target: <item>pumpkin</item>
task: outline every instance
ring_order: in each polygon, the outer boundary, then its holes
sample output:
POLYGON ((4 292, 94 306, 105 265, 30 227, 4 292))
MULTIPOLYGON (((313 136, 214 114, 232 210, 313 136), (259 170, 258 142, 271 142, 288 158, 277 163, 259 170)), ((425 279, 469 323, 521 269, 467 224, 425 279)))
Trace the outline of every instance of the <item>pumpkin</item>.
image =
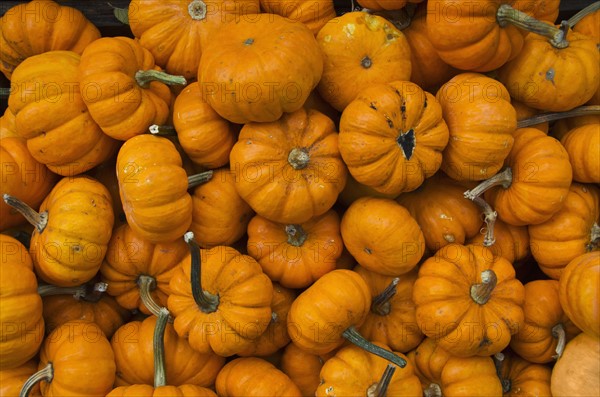
POLYGON ((77 320, 73 320, 63 324, 46 337, 40 352, 40 359, 37 372, 28 379, 23 386, 22 395, 28 395, 28 391, 39 381, 42 396, 81 396, 79 397, 105 395, 112 389, 116 369, 113 352, 109 342, 105 335, 95 323, 77 320))
MULTIPOLYGON (((0 180, 2 180, 2 194, 8 194, 19 198, 29 206, 33 208, 38 208, 44 198, 49 192, 58 178, 45 165, 41 164, 32 157, 27 147, 25 140, 16 135, 14 124, 14 115, 8 107, 0 120, 0 180)), ((3 231, 26 222, 25 218, 2 200, 0 204, 0 230, 3 231)))
POLYGON ((590 12, 585 15, 580 19, 575 22, 572 16, 570 25, 574 25, 573 28, 574 31, 584 34, 591 38, 595 39, 597 43, 600 43, 600 10, 597 9, 590 12))
POLYGON ((347 170, 338 149, 338 135, 331 119, 317 111, 301 109, 292 113, 283 115, 278 121, 270 123, 249 123, 242 128, 239 137, 230 154, 230 168, 235 177, 235 186, 241 198, 248 203, 257 214, 274 222, 289 224, 296 224, 305 222, 316 216, 323 214, 333 207, 346 182, 347 170))
POLYGON ((205 48, 199 65, 198 74, 203 99, 207 101, 219 115, 232 122, 242 124, 253 122, 275 122, 285 113, 291 113, 300 109, 313 89, 317 86, 323 71, 323 64, 321 52, 313 34, 304 24, 273 14, 263 13, 246 16, 224 24, 211 37, 210 42, 205 48))
POLYGON ((413 269, 424 255, 425 243, 423 233, 416 220, 412 217, 407 209, 393 200, 382 198, 365 197, 355 201, 344 213, 341 223, 341 233, 345 246, 360 265, 371 271, 387 276, 397 276, 407 273, 413 269))
POLYGON ((79 85, 81 96, 87 107, 91 116, 105 134, 115 139, 123 141, 146 132, 151 124, 163 125, 168 120, 169 108, 172 98, 171 92, 166 84, 185 84, 185 79, 167 76, 156 67, 152 54, 135 39, 120 37, 102 37, 86 47, 81 56, 79 67, 79 85))
POLYGON ((11 79, 13 70, 24 60, 31 56, 54 50, 67 50, 80 54, 89 43, 100 38, 101 34, 97 27, 85 17, 83 13, 75 8, 71 7, 49 0, 33 0, 26 3, 17 4, 5 11, 0 21, 0 70, 7 79, 11 79))
POLYGON ((528 226, 530 238, 531 253, 544 273, 553 279, 558 280, 566 265, 578 256, 590 251, 599 249, 600 240, 600 191, 596 186, 573 183, 570 187, 562 208, 558 211, 547 221, 540 224, 528 226))
POLYGON ((84 97, 80 92, 80 85, 78 81, 78 72, 81 61, 80 55, 71 51, 50 51, 29 57, 17 66, 12 75, 11 85, 12 89, 8 99, 8 106, 15 116, 15 125, 17 134, 27 140, 27 147, 32 157, 38 162, 47 166, 52 172, 64 176, 78 175, 94 167, 108 159, 117 149, 118 142, 103 133, 92 117, 86 106, 84 97))
POLYGON ((313 396, 320 383, 320 372, 325 362, 334 355, 334 352, 324 355, 317 355, 306 352, 293 343, 289 343, 284 349, 281 359, 280 369, 297 385, 303 396, 313 396))
POLYGON ((531 254, 530 247, 530 234, 527 226, 514 226, 506 223, 498 219, 493 223, 493 229, 484 224, 481 232, 465 240, 466 244, 480 245, 485 246, 491 250, 495 256, 501 256, 507 259, 509 262, 514 264, 525 259, 531 254), (493 230, 494 245, 486 245, 486 241, 487 231, 493 230))
POLYGON ((404 34, 385 18, 364 12, 352 11, 332 19, 319 31, 316 37, 324 58, 323 73, 317 88, 322 97, 334 108, 341 112, 365 88, 377 83, 388 83, 394 81, 406 81, 410 79, 412 69, 410 54, 410 48, 404 34))
POLYGON ((300 22, 304 24, 316 35, 323 26, 332 19, 336 17, 336 12, 333 0, 287 0, 282 2, 265 0, 260 0, 260 4, 262 12, 276 14, 287 18, 291 20, 300 22))
POLYGON ((359 0, 358 4, 363 7, 373 11, 384 10, 398 10, 405 7, 408 3, 419 3, 423 1, 423 0, 369 0, 359 0))
POLYGON ((495 257, 491 251, 485 247, 470 245, 449 244, 424 261, 419 269, 418 277, 413 287, 413 300, 416 306, 416 319, 420 329, 427 336, 436 340, 440 346, 451 354, 461 357, 478 356, 488 356, 501 351, 508 346, 512 335, 516 334, 524 325, 524 288, 521 282, 515 278, 515 271, 511 263, 502 257, 495 257))
POLYGON ((101 183, 109 190, 113 205, 113 210, 115 218, 113 228, 119 227, 127 222, 120 196, 117 175, 115 171, 116 163, 118 152, 115 152, 111 158, 91 170, 87 172, 87 174, 101 183))
POLYGON ((364 278, 370 290, 372 298, 371 308, 364 323, 358 330, 367 340, 381 343, 387 346, 392 350, 396 352, 406 353, 418 346, 424 336, 416 323, 415 307, 412 297, 414 283, 417 277, 418 269, 413 270, 397 278, 380 275, 357 265, 353 270, 364 278))
POLYGON ((600 389, 600 380, 596 375, 600 370, 600 341, 597 336, 591 336, 584 332, 572 339, 566 346, 563 355, 553 367, 551 377, 551 392, 553 397, 579 397, 595 395, 600 389))
POLYGON ((342 237, 340 233, 340 216, 333 210, 329 210, 324 214, 316 217, 307 222, 300 224, 281 224, 270 221, 258 215, 252 218, 248 226, 248 239, 247 244, 248 254, 257 260, 265 273, 273 280, 288 288, 306 288, 323 275, 336 268, 336 261, 341 255, 343 247, 342 237))
POLYGON ((151 52, 157 64, 164 68, 170 74, 182 75, 188 79, 195 78, 201 57, 210 41, 211 34, 217 31, 225 21, 243 19, 246 14, 259 13, 259 5, 258 0, 233 1, 223 0, 157 1, 133 0, 128 7, 128 19, 131 30, 140 43, 151 52))
MULTIPOLYGON (((38 364, 36 359, 32 359, 17 367, 13 368, 4 368, 0 369, 0 395, 4 397, 14 397, 19 396, 20 391, 24 382, 37 371, 38 364)), ((29 397, 41 397, 38 384, 30 392, 29 397)))
POLYGON ((520 11, 521 11, 542 21, 555 22, 559 16, 560 6, 560 0, 539 0, 529 1, 513 0, 509 3, 520 11))
POLYGON ((525 284, 525 302, 523 307, 525 324, 511 339, 510 346, 514 352, 526 360, 535 363, 548 363, 558 359, 563 352, 565 344, 581 331, 571 322, 563 310, 559 298, 559 282, 555 280, 535 280, 525 284))
POLYGON ((415 219, 422 231, 427 249, 433 253, 448 244, 453 243, 463 244, 470 238, 478 234, 481 227, 481 212, 478 206, 465 200, 463 196, 465 186, 452 180, 442 173, 438 173, 433 177, 428 179, 416 190, 399 195, 395 200, 408 210, 411 216, 415 219))
POLYGON ((208 248, 221 245, 230 245, 241 239, 246 233, 247 227, 254 213, 251 207, 237 193, 234 173, 228 168, 223 168, 214 171, 213 176, 209 181, 194 188, 192 192, 192 222, 189 228, 197 237, 197 242, 204 248, 208 248))
POLYGON ((522 128, 515 131, 514 145, 504 163, 505 169, 484 182, 473 189, 464 193, 466 198, 475 199, 485 192, 485 199, 497 212, 500 219, 514 226, 533 225, 542 223, 550 219, 555 213, 561 209, 568 194, 572 179, 572 169, 566 149, 555 139, 534 128, 522 128))
POLYGON ((190 254, 185 257, 175 271, 170 282, 171 294, 168 299, 168 307, 174 318, 174 328, 179 336, 187 339, 193 349, 205 354, 213 351, 222 356, 231 356, 250 347, 261 334, 265 332, 265 324, 269 324, 272 317, 271 303, 273 296, 273 286, 271 280, 263 273, 259 264, 249 256, 241 254, 233 248, 225 246, 219 246, 206 250, 201 250, 194 239, 192 231, 185 234, 186 241, 190 247, 190 254))
POLYGON ((502 396, 502 386, 498 377, 494 363, 491 357, 483 356, 459 357, 451 354, 443 348, 432 338, 425 338, 418 347, 407 354, 408 361, 412 363, 416 374, 420 377, 425 396, 485 397, 492 396, 502 396))
POLYGON ((565 268, 559 280, 559 297, 562 308, 573 323, 584 332, 596 338, 600 335, 600 318, 598 309, 599 293, 597 286, 600 281, 600 251, 595 251, 578 256, 572 260, 565 268))
POLYGON ((17 240, 4 234, 0 234, 0 269, 0 370, 4 370, 21 366, 36 355, 42 343, 44 335, 44 320, 42 316, 42 301, 37 292, 38 284, 33 269, 32 260, 26 248, 17 240))
POLYGON ((103 293, 106 287, 103 283, 97 283, 91 288, 85 285, 81 288, 76 288, 78 291, 73 294, 69 294, 69 292, 61 293, 62 288, 56 288, 52 286, 46 286, 45 293, 41 293, 43 304, 43 315, 47 334, 51 333, 57 327, 69 321, 74 320, 90 321, 98 325, 107 338, 111 338, 115 331, 121 326, 128 321, 131 316, 131 312, 120 306, 113 297, 103 293))
POLYGON ((573 171, 573 180, 582 183, 600 183, 600 124, 586 124, 586 125, 570 130, 561 138, 561 142, 569 155, 573 171))
POLYGON ((597 90, 600 80, 600 72, 598 68, 600 60, 595 40, 567 28, 562 31, 563 39, 557 43, 550 42, 547 37, 533 33, 526 35, 522 51, 512 60, 499 69, 498 78, 507 88, 513 98, 534 108, 546 111, 566 111, 584 104, 591 99, 597 90), (537 61, 531 63, 532 58, 537 61), (571 78, 576 75, 576 79, 571 78))
MULTIPOLYGON (((350 345, 342 348, 332 357, 324 363, 320 373, 321 380, 314 396, 360 396, 397 395, 419 397, 423 395, 420 379, 415 374, 412 364, 408 363, 405 367, 399 369, 380 357, 372 354, 354 345, 350 345), (386 390, 388 394, 377 394, 381 390, 386 390)), ((376 343, 380 347, 390 350, 390 348, 382 343, 376 343)), ((402 357, 407 358, 401 353, 395 353, 402 357)))
POLYGON ((240 126, 233 124, 219 116, 203 98, 199 82, 194 82, 185 87, 175 100, 173 107, 173 125, 176 131, 178 140, 185 152, 195 164, 211 169, 221 167, 229 163, 229 154, 236 141, 240 126))
POLYGON ((513 135, 517 126, 516 113, 510 102, 510 96, 507 89, 499 82, 483 75, 476 73, 462 73, 447 81, 435 95, 442 107, 443 117, 448 126, 450 137, 448 144, 443 152, 441 169, 453 179, 461 181, 469 180, 474 181, 487 179, 500 170, 513 145, 513 135))
POLYGON ((396 195, 385 194, 378 192, 372 188, 358 182, 353 178, 351 174, 348 174, 346 183, 343 189, 338 198, 338 203, 342 205, 345 209, 346 208, 359 198, 368 196, 373 197, 388 198, 392 199, 396 198, 396 195))
POLYGON ((157 315, 160 307, 167 304, 167 298, 170 293, 169 282, 176 268, 188 252, 187 244, 181 239, 170 242, 154 244, 135 233, 129 225, 125 224, 115 229, 109 242, 105 259, 100 268, 101 279, 108 284, 107 293, 115 298, 120 305, 129 310, 137 309, 144 313, 157 315))
POLYGON ((287 375, 266 360, 255 357, 242 357, 233 360, 226 364, 217 376, 215 387, 218 395, 223 396, 237 397, 288 396, 296 396, 300 397, 302 394, 298 388, 290 379, 287 375))
MULTIPOLYGON (((600 123, 600 115, 596 114, 597 110, 592 107, 592 112, 580 116, 563 118, 559 119, 553 123, 552 128, 550 134, 557 139, 560 140, 571 130, 588 124, 600 123)), ((580 107, 572 111, 566 112, 561 112, 555 113, 564 115, 572 112, 581 111, 587 107, 580 107)))
MULTIPOLYGON (((156 315, 151 315, 143 320, 129 322, 118 328, 110 340, 111 346, 114 352, 117 371, 115 386, 154 385, 155 368, 153 359, 156 351, 154 344, 154 336, 155 330, 161 321, 156 315)), ((167 322, 164 326, 162 338, 163 350, 163 364, 167 381, 170 386, 194 385, 204 387, 209 387, 213 385, 218 373, 225 363, 225 358, 212 353, 205 354, 197 352, 191 348, 187 340, 178 336, 172 324, 167 322)))
POLYGON ((182 237, 189 227, 192 220, 192 199, 188 192, 188 180, 186 172, 182 167, 182 159, 174 144, 166 138, 145 134, 128 139, 120 148, 117 159, 116 170, 121 199, 128 224, 141 237, 153 243, 170 242, 182 237))
POLYGON ((92 279, 98 271, 103 261, 112 232, 114 217, 110 195, 106 187, 93 178, 83 175, 72 177, 63 177, 52 189, 40 206, 39 213, 34 211, 19 200, 8 195, 4 195, 4 201, 19 210, 35 228, 31 238, 30 250, 36 273, 43 281, 57 286, 66 287, 78 286, 92 279))
POLYGON ((442 117, 442 110, 434 96, 424 91, 414 83, 403 81, 397 81, 386 84, 373 84, 358 93, 356 97, 345 108, 340 119, 339 150, 350 173, 358 182, 373 188, 379 192, 396 196, 402 192, 414 190, 422 184, 424 180, 437 172, 442 163, 442 153, 448 142, 449 132, 446 124, 442 117))
POLYGON ((512 396, 516 395, 544 397, 552 397, 550 387, 550 383, 552 370, 548 366, 529 362, 515 354, 510 352, 495 354, 494 359, 499 369, 499 374, 502 384, 504 396, 512 396))

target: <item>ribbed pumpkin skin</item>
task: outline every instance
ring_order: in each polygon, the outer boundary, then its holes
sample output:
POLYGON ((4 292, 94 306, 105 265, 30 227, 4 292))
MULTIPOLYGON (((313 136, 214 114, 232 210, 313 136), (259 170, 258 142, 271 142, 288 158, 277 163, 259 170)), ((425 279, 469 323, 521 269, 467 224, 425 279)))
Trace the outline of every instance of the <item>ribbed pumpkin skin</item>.
POLYGON ((313 396, 320 382, 320 372, 324 362, 333 356, 334 352, 324 355, 316 355, 308 353, 297 346, 293 343, 289 343, 284 349, 281 361, 280 368, 298 387, 304 396, 313 396))
MULTIPOLYGON (((17 367, 13 368, 4 368, 0 369, 0 395, 4 397, 14 397, 18 396, 25 381, 38 370, 38 364, 36 359, 32 359, 17 367)), ((39 386, 35 385, 29 396, 32 397, 41 397, 39 386)))
POLYGON ((54 50, 68 50, 81 54, 84 48, 93 41, 101 37, 100 31, 79 10, 48 0, 35 0, 25 3, 19 4, 7 10, 0 20, 0 70, 10 81, 14 68, 28 57, 54 50))
POLYGON ((316 35, 319 31, 327 22, 336 17, 336 12, 333 0, 294 0, 282 2, 278 2, 266 0, 260 0, 260 4, 262 12, 277 14, 283 16, 292 20, 302 22, 316 35))
POLYGON ((591 336, 584 332, 579 335, 566 345, 563 355, 553 367, 551 377, 551 388, 552 396, 556 397, 581 396, 594 396, 600 388, 600 380, 596 375, 600 370, 600 341, 597 336, 591 336))
POLYGON ((510 381, 509 385, 510 390, 506 391, 504 395, 529 397, 527 396, 548 397, 552 397, 550 385, 552 369, 546 365, 532 363, 511 352, 505 352, 501 367, 501 378, 503 382, 510 381))
POLYGON ((372 10, 398 10, 404 7, 409 3, 419 3, 424 0, 361 0, 357 2, 364 8, 372 10))
POLYGON ((149 385, 133 385, 131 386, 123 386, 117 387, 110 392, 106 397, 137 397, 141 396, 148 397, 218 397, 211 389, 193 385, 171 386, 161 386, 157 388, 149 385))
POLYGON ((588 124, 568 131, 561 139, 561 142, 569 155, 570 160, 573 170, 573 180, 582 183, 600 183, 600 124, 588 124))

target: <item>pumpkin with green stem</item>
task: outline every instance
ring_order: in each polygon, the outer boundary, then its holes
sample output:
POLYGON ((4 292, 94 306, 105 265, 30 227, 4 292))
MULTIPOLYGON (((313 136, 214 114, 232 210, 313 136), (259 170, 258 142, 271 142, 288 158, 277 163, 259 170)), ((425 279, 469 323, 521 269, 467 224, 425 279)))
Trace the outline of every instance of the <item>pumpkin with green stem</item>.
POLYGON ((469 238, 465 242, 465 244, 481 245, 486 247, 492 251, 495 256, 501 256, 507 259, 511 263, 518 262, 526 258, 531 254, 530 245, 530 236, 528 226, 516 226, 508 224, 499 219, 495 219, 493 224, 484 223, 480 232, 469 238), (493 244, 489 245, 488 237, 490 231, 493 231, 493 244))

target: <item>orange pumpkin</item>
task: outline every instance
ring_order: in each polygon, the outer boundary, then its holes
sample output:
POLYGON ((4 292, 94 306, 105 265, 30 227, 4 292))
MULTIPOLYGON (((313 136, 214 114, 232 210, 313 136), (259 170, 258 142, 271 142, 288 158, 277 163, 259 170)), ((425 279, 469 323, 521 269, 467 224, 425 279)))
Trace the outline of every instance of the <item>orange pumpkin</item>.
POLYGON ((250 222, 248 226, 248 237, 247 246, 249 255, 256 259, 266 274, 273 280, 288 288, 306 288, 323 275, 336 268, 336 261, 340 257, 343 247, 342 238, 340 232, 340 217, 334 210, 330 210, 324 214, 316 217, 305 223, 288 225, 275 223, 257 215, 250 222))
POLYGON ((374 84, 357 93, 356 97, 345 108, 340 119, 339 150, 350 173, 358 182, 371 187, 379 192, 396 196, 403 192, 415 190, 428 178, 437 172, 442 163, 442 152, 447 145, 449 136, 448 127, 442 117, 442 109, 434 96, 424 91, 414 83, 403 81, 396 81, 385 84, 374 84))
POLYGON ((304 24, 274 14, 262 13, 239 18, 224 25, 211 36, 210 43, 204 49, 198 71, 198 80, 201 85, 202 96, 221 117, 235 123, 244 124, 251 122, 273 122, 281 118, 284 113, 291 113, 300 109, 313 89, 317 86, 323 71, 323 64, 321 52, 313 34, 304 24))
POLYGON ((322 97, 334 108, 341 112, 364 89, 373 84, 410 80, 411 70, 410 48, 404 34, 391 23, 382 17, 364 12, 352 11, 332 19, 317 33, 317 40, 324 57, 323 74, 317 88, 322 97))
POLYGON ((279 15, 295 21, 302 22, 316 35, 323 26, 332 19, 336 17, 336 13, 333 0, 292 0, 280 1, 260 0, 261 10, 266 13, 270 13, 279 15))
POLYGON ((338 202, 344 207, 350 206, 353 202, 362 197, 367 197, 365 196, 373 197, 388 198, 393 199, 397 196, 378 192, 372 188, 358 182, 353 178, 351 174, 348 174, 346 183, 343 189, 338 198, 338 202))
POLYGON ((338 135, 332 120, 316 110, 300 110, 284 115, 278 121, 270 123, 249 123, 242 128, 239 137, 230 154, 230 168, 235 176, 236 188, 239 194, 253 209, 257 214, 274 222, 289 224, 303 223, 328 211, 335 203, 346 182, 347 169, 338 151, 338 135))
POLYGON ((594 124, 590 123, 580 127, 570 130, 561 138, 561 142, 565 148, 569 156, 573 171, 573 180, 582 183, 600 183, 600 124, 594 124))
POLYGON ((511 263, 518 262, 526 258, 530 255, 530 236, 528 226, 514 226, 506 223, 498 219, 493 223, 493 235, 494 241, 493 245, 486 245, 486 241, 487 231, 490 230, 488 225, 484 225, 480 233, 474 235, 466 240, 466 244, 480 245, 485 246, 491 250, 495 256, 501 256, 505 258, 511 263))
POLYGON ((492 252, 485 247, 470 245, 449 244, 424 261, 420 267, 418 277, 413 287, 413 300, 416 306, 416 318, 421 331, 427 336, 436 340, 440 346, 451 354, 461 357, 478 356, 488 356, 499 352, 508 346, 512 335, 516 334, 524 325, 524 288, 521 282, 515 278, 515 269, 504 257, 495 257, 492 252))
POLYGON ((0 21, 0 70, 7 79, 11 79, 13 71, 22 61, 31 56, 54 50, 68 50, 80 54, 89 43, 100 38, 101 34, 97 27, 85 17, 83 13, 77 9, 49 0, 33 0, 26 3, 17 4, 5 11, 0 21))
POLYGON ((280 369, 297 385, 303 396, 313 396, 320 382, 320 372, 325 362, 334 355, 334 352, 324 355, 317 355, 306 352, 293 343, 289 343, 284 349, 281 360, 280 369))
POLYGON ((551 377, 551 392, 553 397, 592 396, 596 394, 600 388, 600 379, 596 375, 600 370, 600 341, 597 336, 591 336, 584 332, 579 335, 569 342, 565 348, 564 354, 553 367, 551 377))
MULTIPOLYGON (((19 394, 25 381, 38 370, 38 364, 36 359, 32 359, 20 366, 13 368, 6 368, 2 367, 0 370, 0 395, 4 397, 14 397, 19 396, 19 394)), ((39 387, 37 384, 30 392, 29 397, 41 397, 39 387)))
POLYGON ((525 396, 552 397, 550 386, 551 376, 552 370, 548 366, 539 364, 532 363, 524 359, 513 353, 508 352, 499 354, 493 357, 499 368, 499 374, 502 384, 504 396, 508 397, 518 395, 525 396), (501 355, 501 361, 497 358, 501 355))
POLYGON ((11 85, 17 89, 12 89, 8 99, 9 107, 15 116, 15 125, 17 134, 27 140, 27 147, 33 158, 45 165, 53 172, 63 176, 71 176, 80 174, 104 162, 117 150, 118 142, 103 133, 101 129, 94 121, 85 104, 86 98, 80 92, 81 85, 77 80, 82 57, 73 51, 50 51, 32 56, 25 60, 13 71, 11 85))
POLYGON ((341 223, 341 232, 344 243, 350 253, 360 265, 371 271, 387 276, 397 276, 407 273, 413 269, 424 255, 425 243, 423 232, 416 221, 405 207, 390 199, 365 197, 355 201, 344 213, 341 223))

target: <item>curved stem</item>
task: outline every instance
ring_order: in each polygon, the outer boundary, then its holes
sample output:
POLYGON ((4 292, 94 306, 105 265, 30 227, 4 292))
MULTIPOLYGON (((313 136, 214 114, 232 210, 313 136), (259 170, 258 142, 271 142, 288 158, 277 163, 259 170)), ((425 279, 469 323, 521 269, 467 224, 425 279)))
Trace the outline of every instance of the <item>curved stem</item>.
POLYGON ((497 374, 500 381, 503 389, 503 393, 505 394, 510 392, 512 388, 512 384, 510 379, 503 378, 503 367, 505 356, 501 351, 492 356, 497 374))
POLYGON ((214 172, 213 170, 208 170, 210 171, 207 171, 192 175, 188 176, 188 189, 190 189, 207 182, 212 179, 214 172))
MULTIPOLYGON (((142 301, 146 308, 155 316, 159 316, 162 307, 155 301, 150 292, 156 288, 156 280, 154 277, 146 275, 140 275, 137 280, 137 284, 139 289, 139 294, 142 301)), ((174 320, 171 316, 168 322, 173 322, 174 320)))
POLYGON ((595 222, 592 226, 590 234, 590 241, 588 245, 586 247, 587 251, 592 251, 600 245, 600 226, 596 223, 595 222))
POLYGON ((43 297, 54 295, 72 295, 74 299, 81 300, 88 302, 98 302, 101 298, 103 293, 107 291, 108 284, 104 282, 99 282, 92 285, 88 284, 84 284, 76 287, 60 287, 48 284, 38 286, 38 294, 43 297))
POLYGON ((28 397, 30 394, 34 386, 38 383, 42 381, 51 382, 53 378, 53 368, 52 363, 49 362, 46 366, 31 376, 27 380, 23 385, 20 392, 19 397, 28 397))
POLYGON ((547 37, 552 46, 556 48, 566 48, 569 44, 566 38, 566 34, 563 29, 559 29, 552 25, 541 21, 521 11, 514 8, 508 4, 502 4, 498 9, 496 16, 497 21, 500 26, 503 27, 510 23, 524 30, 538 34, 547 37))
POLYGON ((177 136, 176 130, 173 126, 165 125, 160 125, 154 124, 149 127, 149 131, 152 135, 161 136, 177 136))
POLYGON ((167 308, 161 307, 159 310, 154 332, 153 339, 154 363, 154 387, 156 388, 167 385, 165 363, 164 340, 164 335, 168 320, 171 316, 167 308))
POLYGON ((553 338, 557 338, 558 342, 555 350, 556 354, 551 358, 558 360, 562 355, 564 351, 566 344, 566 332, 564 327, 562 323, 558 323, 551 330, 553 338))
POLYGON ((482 195, 486 191, 495 186, 501 186, 506 189, 511 186, 512 180, 512 170, 509 166, 507 168, 488 179, 482 182, 474 188, 465 192, 463 197, 473 200, 477 197, 482 195))
POLYGON ((590 105, 588 106, 581 106, 573 109, 569 111, 561 112, 555 112, 539 114, 522 120, 517 122, 517 128, 524 128, 546 122, 550 122, 566 118, 593 115, 600 115, 600 105, 590 105))
POLYGON ((488 269, 481 272, 480 279, 481 277, 481 283, 472 284, 470 290, 470 295, 473 300, 480 305, 484 305, 491 298, 491 294, 497 283, 497 277, 494 271, 490 269, 488 269))
POLYGON ((287 235, 287 243, 295 247, 299 247, 303 245, 308 236, 304 230, 301 225, 285 225, 285 231, 287 235))
POLYGON ((367 340, 358 332, 354 326, 350 326, 345 330, 343 331, 342 335, 345 339, 349 341, 355 345, 369 352, 387 360, 400 367, 403 368, 406 366, 407 362, 401 357, 392 352, 375 345, 367 340))
POLYGON ((41 233, 45 228, 47 224, 48 220, 48 215, 47 211, 39 213, 34 210, 25 203, 19 199, 8 194, 3 194, 3 199, 5 203, 15 209, 24 216, 25 219, 41 233))
POLYGON ((382 375, 381 379, 375 384, 370 386, 367 390, 367 397, 384 397, 387 395, 387 391, 392 378, 395 372, 397 367, 391 364, 388 364, 382 375))
POLYGON ((310 157, 307 149, 301 148, 293 148, 288 155, 288 161, 291 166, 296 170, 303 169, 307 167, 309 163, 310 157))
POLYGON ((218 309, 219 301, 218 295, 214 295, 202 289, 201 276, 201 271, 200 248, 198 244, 194 239, 194 234, 190 231, 183 236, 190 249, 191 259, 191 285, 193 298, 200 310, 205 313, 209 313, 214 312, 218 309))
POLYGON ((484 199, 479 196, 473 198, 474 203, 481 207, 483 211, 484 219, 486 226, 485 234, 483 244, 486 247, 492 246, 495 242, 494 228, 495 222, 497 218, 497 213, 484 199))
POLYGON ((186 79, 182 76, 175 76, 161 71, 155 70, 140 70, 135 73, 135 78, 138 85, 144 88, 148 87, 151 82, 156 81, 160 82, 167 85, 186 85, 187 83, 186 79))
POLYGON ((586 16, 600 9, 600 0, 589 5, 578 12, 570 18, 567 21, 570 27, 574 26, 579 22, 586 16))
POLYGON ((396 295, 397 291, 397 286, 401 278, 395 277, 391 282, 383 291, 372 299, 371 311, 381 316, 385 316, 389 314, 391 310, 391 306, 390 301, 392 297, 396 295))

